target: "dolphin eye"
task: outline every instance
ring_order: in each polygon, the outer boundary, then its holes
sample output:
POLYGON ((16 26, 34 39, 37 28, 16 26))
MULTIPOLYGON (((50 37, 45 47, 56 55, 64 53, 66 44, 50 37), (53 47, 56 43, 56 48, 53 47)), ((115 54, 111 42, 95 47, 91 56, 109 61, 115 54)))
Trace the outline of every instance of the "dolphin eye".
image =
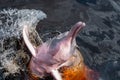
POLYGON ((62 39, 53 39, 50 44, 51 49, 52 48, 55 48, 57 45, 61 40, 62 39))

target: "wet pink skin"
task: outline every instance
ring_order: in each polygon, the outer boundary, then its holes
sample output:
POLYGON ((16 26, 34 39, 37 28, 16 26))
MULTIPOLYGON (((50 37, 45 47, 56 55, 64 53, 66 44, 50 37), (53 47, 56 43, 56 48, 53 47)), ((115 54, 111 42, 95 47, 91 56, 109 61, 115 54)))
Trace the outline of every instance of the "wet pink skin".
MULTIPOLYGON (((29 67, 32 72, 33 73, 38 76, 44 76, 46 72, 47 73, 52 73, 52 70, 56 69, 68 60, 74 53, 76 47, 76 43, 75 39, 78 33, 85 25, 85 23, 81 22, 79 22, 75 24, 70 31, 59 35, 60 36, 55 37, 52 39, 48 41, 47 41, 41 45, 36 47, 33 47, 33 46, 29 40, 30 39, 27 39, 28 34, 27 29, 29 28, 25 27, 24 26, 23 33, 23 37, 26 44, 28 48, 31 52, 32 56, 33 55, 30 61, 29 67)), ((56 77, 56 75, 52 75, 55 77, 56 77)), ((60 78, 59 80, 61 80, 60 78)))

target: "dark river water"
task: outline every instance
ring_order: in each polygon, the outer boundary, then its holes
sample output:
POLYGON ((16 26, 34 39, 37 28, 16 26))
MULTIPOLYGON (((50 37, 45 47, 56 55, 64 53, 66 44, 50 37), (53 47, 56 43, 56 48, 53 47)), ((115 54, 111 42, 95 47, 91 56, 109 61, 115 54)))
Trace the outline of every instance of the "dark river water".
MULTIPOLYGON (((47 17, 47 18, 41 21, 37 24, 37 30, 40 36, 41 35, 54 32, 64 32, 70 30, 71 26, 75 24, 76 22, 81 21, 85 22, 86 23, 86 27, 80 32, 76 39, 80 50, 84 58, 85 62, 86 65, 92 69, 96 71, 100 74, 100 79, 98 80, 120 80, 120 0, 0 0, 0 8, 1 10, 6 9, 15 9, 13 8, 22 9, 32 9, 41 10, 46 13, 47 17)), ((10 77, 4 78, 4 76, 2 76, 4 72, 5 71, 0 70, 0 74, 1 74, 0 80, 13 80, 12 78, 15 80, 21 80, 19 76, 17 75, 15 75, 15 77, 10 77)), ((52 35, 51 36, 45 35, 49 37, 45 37, 44 35, 44 40, 48 40, 52 35)))

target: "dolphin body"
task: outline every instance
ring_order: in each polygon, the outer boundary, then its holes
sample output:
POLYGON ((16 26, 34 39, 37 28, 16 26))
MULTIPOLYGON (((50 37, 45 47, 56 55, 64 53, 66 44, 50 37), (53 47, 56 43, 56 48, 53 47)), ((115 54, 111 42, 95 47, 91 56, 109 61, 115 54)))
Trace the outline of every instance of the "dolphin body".
MULTIPOLYGON (((80 63, 80 68, 82 66, 82 68, 81 69, 85 68, 84 67, 86 67, 81 65, 84 65, 83 60, 83 58, 80 53, 76 48, 77 47, 75 37, 76 39, 76 37, 78 33, 85 25, 85 23, 83 22, 79 22, 77 23, 72 27, 70 31, 63 33, 49 40, 38 46, 33 46, 28 37, 29 35, 29 30, 27 26, 24 26, 23 31, 23 38, 26 44, 32 55, 32 57, 29 64, 29 68, 32 73, 33 74, 39 77, 41 77, 45 76, 46 73, 48 73, 52 74, 55 79, 57 80, 66 80, 68 79, 63 79, 62 76, 62 75, 59 71, 59 70, 61 67, 75 65, 80 63)), ((78 79, 81 80, 88 80, 86 79, 78 79)), ((93 79, 88 79, 91 80, 93 79)), ((83 69, 85 70, 87 69, 83 69)), ((75 78, 74 80, 76 80, 75 78)), ((83 72, 84 74, 84 71, 83 72)))

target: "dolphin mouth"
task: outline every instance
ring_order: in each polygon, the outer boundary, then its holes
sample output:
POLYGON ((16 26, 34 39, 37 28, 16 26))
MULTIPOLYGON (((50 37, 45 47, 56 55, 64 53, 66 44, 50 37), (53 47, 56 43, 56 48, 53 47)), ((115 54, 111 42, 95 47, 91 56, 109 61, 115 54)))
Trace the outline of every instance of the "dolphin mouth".
POLYGON ((79 22, 75 24, 69 32, 67 38, 72 38, 71 43, 75 37, 76 37, 79 32, 85 25, 85 23, 83 22, 79 22))

